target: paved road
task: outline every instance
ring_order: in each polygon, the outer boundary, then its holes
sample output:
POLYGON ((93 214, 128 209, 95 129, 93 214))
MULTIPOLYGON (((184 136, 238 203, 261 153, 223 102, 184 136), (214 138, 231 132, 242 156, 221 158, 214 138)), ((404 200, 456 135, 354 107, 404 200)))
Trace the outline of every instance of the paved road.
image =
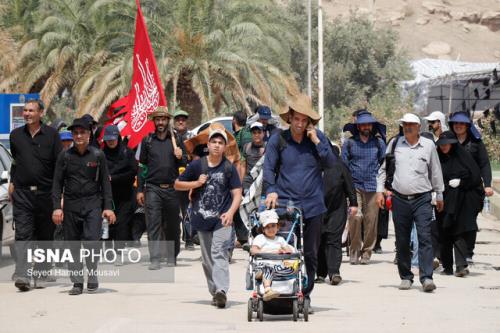
MULTIPOLYGON (((175 270, 175 283, 102 283, 102 288, 98 294, 85 294, 75 297, 68 296, 69 283, 59 282, 50 287, 23 293, 17 292, 12 283, 0 283, 0 332, 190 332, 235 331, 240 332, 271 331, 297 332, 500 332, 500 222, 481 218, 475 265, 471 269, 471 275, 465 278, 435 275, 437 290, 432 294, 423 293, 418 282, 410 291, 400 291, 396 288, 399 283, 396 268, 393 264, 393 237, 383 242, 384 253, 373 257, 372 263, 367 266, 352 266, 346 263, 346 257, 342 269, 343 282, 340 286, 318 285, 313 294, 313 306, 316 312, 308 322, 292 322, 289 316, 266 316, 263 323, 246 321, 246 302, 250 293, 244 290, 245 253, 240 250, 235 251, 235 263, 231 265, 231 289, 229 295, 229 307, 223 310, 212 308, 202 272, 199 251, 182 252, 178 266, 175 270)), ((7 260, 0 269, 0 273, 11 273, 13 268, 7 260)))

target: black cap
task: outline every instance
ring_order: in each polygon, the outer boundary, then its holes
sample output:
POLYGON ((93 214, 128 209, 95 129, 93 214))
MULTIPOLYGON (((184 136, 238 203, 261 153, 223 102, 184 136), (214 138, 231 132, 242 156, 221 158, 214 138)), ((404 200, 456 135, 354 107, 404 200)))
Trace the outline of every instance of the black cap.
POLYGON ((94 125, 98 123, 94 120, 94 119, 90 114, 86 114, 82 116, 81 119, 83 119, 89 123, 89 124, 94 125))
POLYGON ((458 141, 455 135, 452 131, 445 131, 440 135, 438 140, 436 141, 436 145, 453 144, 458 143, 458 141))
POLYGON ((83 118, 78 118, 74 119, 72 125, 67 128, 71 131, 77 127, 80 127, 86 130, 91 130, 91 123, 87 122, 89 121, 87 120, 82 117, 83 118))

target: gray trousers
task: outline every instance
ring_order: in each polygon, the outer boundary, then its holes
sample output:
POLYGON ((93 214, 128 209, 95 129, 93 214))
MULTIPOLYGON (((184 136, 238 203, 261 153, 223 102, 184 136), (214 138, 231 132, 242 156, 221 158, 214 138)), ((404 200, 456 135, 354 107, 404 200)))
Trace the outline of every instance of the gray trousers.
POLYGON ((232 247, 233 237, 233 226, 229 227, 224 227, 214 231, 198 231, 202 257, 202 264, 210 294, 214 296, 216 292, 221 290, 227 292, 229 288, 229 251, 232 247))

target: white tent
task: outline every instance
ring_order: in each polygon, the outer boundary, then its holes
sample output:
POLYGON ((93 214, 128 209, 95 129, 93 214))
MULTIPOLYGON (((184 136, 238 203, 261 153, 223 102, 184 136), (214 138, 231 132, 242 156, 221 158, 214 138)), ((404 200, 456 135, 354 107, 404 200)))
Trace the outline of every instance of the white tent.
MULTIPOLYGON (((476 84, 492 77, 493 70, 496 68, 500 74, 500 63, 476 63, 434 59, 422 59, 411 62, 411 66, 415 79, 403 82, 403 88, 406 95, 412 93, 415 95, 414 106, 415 112, 422 114, 426 114, 434 110, 440 110, 446 113, 456 111, 460 107, 464 100, 468 102, 473 98, 471 92, 477 87, 469 83, 474 82, 476 84), (432 98, 436 99, 433 104, 432 98)), ((476 105, 478 111, 482 106, 476 105)))

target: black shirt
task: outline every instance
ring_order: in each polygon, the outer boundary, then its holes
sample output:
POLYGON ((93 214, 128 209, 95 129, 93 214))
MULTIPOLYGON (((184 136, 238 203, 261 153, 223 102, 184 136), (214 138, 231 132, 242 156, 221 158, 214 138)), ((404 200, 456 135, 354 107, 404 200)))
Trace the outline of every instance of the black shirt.
POLYGON ((62 149, 62 144, 58 132, 52 127, 42 124, 40 129, 32 138, 27 125, 14 129, 10 135, 10 146, 13 159, 11 170, 11 177, 15 188, 24 188, 32 186, 40 187, 40 189, 50 191, 52 184, 53 175, 57 157, 62 149))
POLYGON ((88 146, 83 155, 79 154, 75 147, 72 147, 67 150, 60 153, 57 160, 54 176, 52 195, 54 209, 61 209, 61 195, 64 191, 64 209, 70 211, 79 212, 83 209, 89 209, 101 207, 109 210, 113 209, 110 178, 104 153, 95 147, 88 146))
POLYGON ((157 185, 164 184, 173 184, 179 175, 178 167, 186 165, 187 157, 183 143, 180 140, 176 140, 178 147, 183 150, 183 156, 179 161, 175 156, 172 141, 169 134, 164 140, 160 140, 155 133, 154 133, 142 139, 140 156, 139 160, 140 166, 138 177, 138 192, 142 192, 144 187, 143 169, 146 168, 147 170, 145 178, 145 183, 157 185))

